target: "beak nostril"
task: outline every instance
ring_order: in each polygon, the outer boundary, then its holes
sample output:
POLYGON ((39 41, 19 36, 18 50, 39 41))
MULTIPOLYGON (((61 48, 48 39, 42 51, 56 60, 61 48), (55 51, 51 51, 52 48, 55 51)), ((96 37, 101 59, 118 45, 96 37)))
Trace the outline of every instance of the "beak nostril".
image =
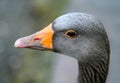
POLYGON ((39 38, 34 38, 33 41, 37 41, 41 39, 39 38))

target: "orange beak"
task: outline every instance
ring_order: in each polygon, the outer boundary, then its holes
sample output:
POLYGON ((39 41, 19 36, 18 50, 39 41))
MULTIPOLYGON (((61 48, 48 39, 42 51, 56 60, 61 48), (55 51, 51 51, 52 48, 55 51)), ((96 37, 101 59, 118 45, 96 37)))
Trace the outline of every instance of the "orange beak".
POLYGON ((20 48, 25 48, 40 49, 42 50, 47 49, 53 49, 53 45, 52 41, 54 32, 51 25, 53 24, 51 24, 49 25, 40 31, 37 32, 29 36, 24 37, 19 39, 16 41, 14 46, 20 48))

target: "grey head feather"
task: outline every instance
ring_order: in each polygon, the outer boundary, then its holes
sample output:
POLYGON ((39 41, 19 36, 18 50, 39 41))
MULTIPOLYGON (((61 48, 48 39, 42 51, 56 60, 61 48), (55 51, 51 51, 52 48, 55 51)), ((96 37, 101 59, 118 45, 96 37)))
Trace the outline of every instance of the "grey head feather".
POLYGON ((105 55, 103 54, 108 55, 109 49, 109 44, 105 29, 104 28, 104 27, 100 21, 98 19, 91 15, 83 13, 70 13, 59 17, 53 22, 52 27, 55 32, 55 34, 53 38, 53 44, 56 52, 64 54, 75 58, 80 61, 86 61, 90 60, 97 59, 100 57, 103 57, 108 58, 108 56, 103 56, 105 55), (75 38, 68 38, 65 34, 66 30, 67 31, 70 30, 75 30, 78 34, 79 35, 75 38), (91 57, 92 55, 92 59, 91 57))

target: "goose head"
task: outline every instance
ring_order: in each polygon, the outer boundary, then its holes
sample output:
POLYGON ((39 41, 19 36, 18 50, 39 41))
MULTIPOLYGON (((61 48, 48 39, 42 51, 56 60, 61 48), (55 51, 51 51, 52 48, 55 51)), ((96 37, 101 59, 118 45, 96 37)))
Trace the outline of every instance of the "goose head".
POLYGON ((85 62, 92 61, 96 60, 101 57, 105 57, 107 58, 109 54, 109 44, 107 36, 104 28, 102 24, 98 19, 91 15, 83 13, 70 13, 61 16, 57 18, 51 23, 48 26, 41 30, 29 36, 24 37, 19 39, 15 42, 15 47, 22 48, 28 48, 40 50, 51 50, 57 53, 60 53, 68 56, 73 57, 80 61, 81 62, 85 62))

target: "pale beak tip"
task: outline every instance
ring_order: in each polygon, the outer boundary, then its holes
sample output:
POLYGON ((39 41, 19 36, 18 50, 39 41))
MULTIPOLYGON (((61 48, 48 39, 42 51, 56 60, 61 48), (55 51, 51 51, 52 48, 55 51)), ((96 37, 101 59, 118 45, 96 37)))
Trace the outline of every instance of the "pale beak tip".
POLYGON ((14 47, 19 48, 23 48, 22 43, 20 39, 19 39, 15 41, 14 47))

